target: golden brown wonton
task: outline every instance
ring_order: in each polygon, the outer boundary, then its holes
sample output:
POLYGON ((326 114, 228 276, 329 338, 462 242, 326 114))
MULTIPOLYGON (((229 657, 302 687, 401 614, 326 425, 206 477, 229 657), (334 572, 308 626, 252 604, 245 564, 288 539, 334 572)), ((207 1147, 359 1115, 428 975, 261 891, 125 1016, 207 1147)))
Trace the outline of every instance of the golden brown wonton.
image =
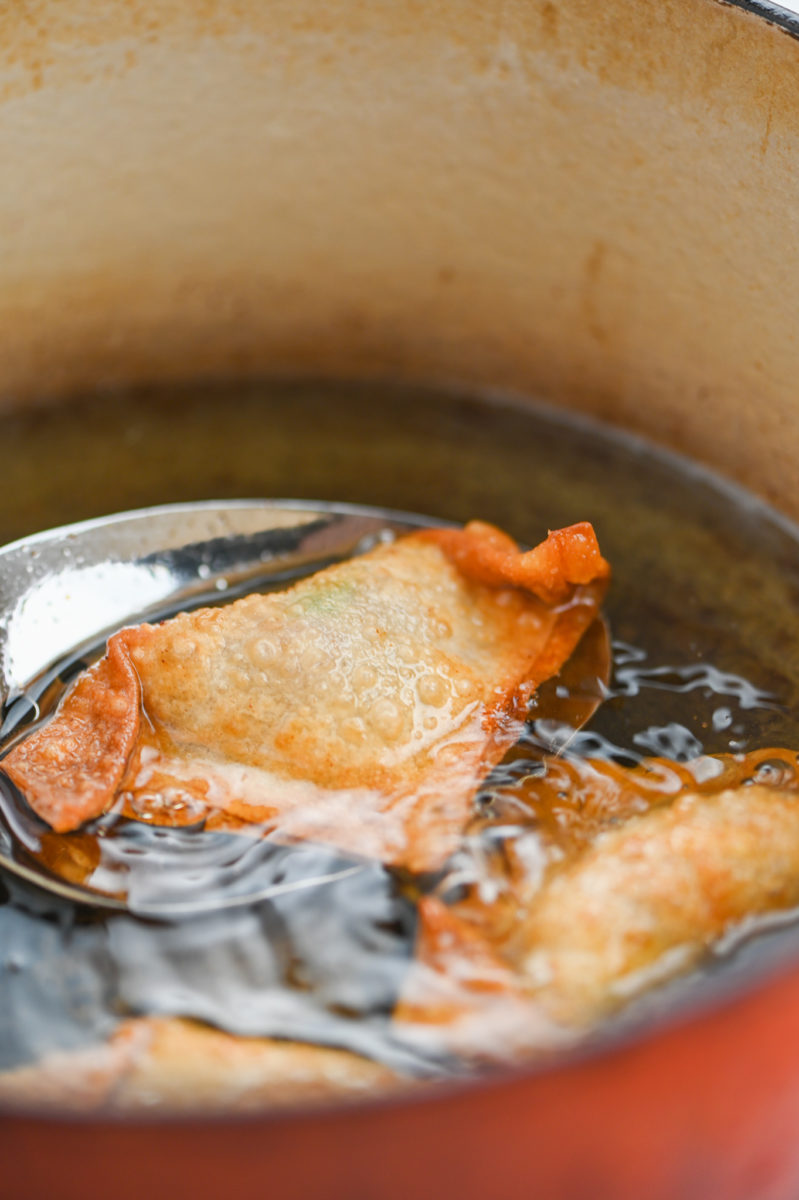
POLYGON ((656 809, 600 836, 592 847, 545 885, 506 944, 506 950, 540 1009, 558 1022, 584 1027, 595 1022, 639 992, 695 964, 711 944, 749 918, 796 905, 799 900, 799 805, 797 795, 761 786, 748 786, 711 795, 686 792, 667 807, 656 809))
POLYGON ((795 753, 771 748, 736 756, 724 755, 683 765, 653 758, 632 769, 592 759, 570 764, 550 760, 546 773, 526 780, 531 808, 531 836, 540 840, 540 858, 510 852, 503 861, 504 885, 486 899, 479 884, 450 908, 431 895, 420 902, 416 957, 395 1013, 396 1022, 431 1041, 436 1035, 452 1049, 501 1057, 518 1050, 551 1048, 581 1034, 638 994, 696 964, 709 949, 727 935, 739 936, 755 918, 793 908, 799 901, 799 788, 795 753), (786 763, 785 773, 774 772, 775 784, 756 783, 762 763, 786 763), (571 823, 561 820, 571 808, 571 823))
POLYGON ((279 1108, 358 1096, 409 1085, 388 1068, 349 1051, 289 1041, 238 1037, 189 1020, 158 1017, 129 1019, 123 1023, 109 1041, 89 1048, 52 1054, 35 1063, 0 1073, 0 1104, 29 1105, 37 1108, 62 1107, 84 1111, 108 1109, 124 1112, 161 1111, 182 1112, 204 1110, 244 1111, 259 1108, 279 1108))
POLYGON ((483 776, 517 738, 534 687, 559 670, 594 617, 609 573, 589 524, 551 533, 542 545, 524 554, 502 532, 476 521, 462 530, 434 530, 413 534, 317 574, 278 594, 252 595, 226 607, 194 611, 162 623, 127 629, 110 638, 106 656, 76 682, 52 720, 13 749, 2 765, 40 816, 59 832, 72 830, 119 802, 128 814, 167 823, 214 814, 265 825, 282 839, 310 838, 420 871, 438 866, 452 849, 469 814, 472 797, 483 776))

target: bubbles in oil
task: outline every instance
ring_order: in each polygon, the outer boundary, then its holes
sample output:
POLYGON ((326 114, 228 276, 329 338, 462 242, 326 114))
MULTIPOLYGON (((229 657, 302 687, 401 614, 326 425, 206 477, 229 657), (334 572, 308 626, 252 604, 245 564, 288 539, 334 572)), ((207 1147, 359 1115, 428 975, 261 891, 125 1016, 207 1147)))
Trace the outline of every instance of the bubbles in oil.
MULTIPOLYGON (((190 480, 159 458, 157 483, 141 462, 135 497, 107 496, 95 480, 94 512, 202 494, 313 494, 381 504, 462 520, 477 516, 496 522, 531 544, 547 529, 592 518, 615 574, 606 609, 614 645, 596 628, 563 674, 539 690, 524 737, 483 784, 462 846, 438 876, 414 879, 318 846, 275 846, 268 839, 190 826, 153 829, 116 813, 90 830, 53 841, 39 830, 30 847, 63 873, 95 873, 111 891, 120 870, 143 901, 193 887, 233 886, 253 865, 271 894, 235 910, 168 922, 132 916, 99 917, 30 895, 17 885, 0 909, 0 1068, 102 1039, 129 1014, 186 1015, 244 1036, 264 1035, 348 1047, 416 1076, 460 1069, 450 1054, 406 1042, 390 1021, 415 953, 419 897, 436 896, 450 906, 476 890, 502 921, 502 904, 522 879, 527 896, 540 886, 552 864, 566 862, 600 833, 691 790, 754 783, 799 790, 797 705, 799 550, 784 527, 760 510, 656 454, 543 413, 460 398, 427 396, 415 407, 404 395, 262 389, 237 395, 226 440, 220 439, 215 406, 194 394, 184 402, 197 452, 190 480), (736 585, 740 562, 748 562, 748 593, 736 585), (207 462, 225 464, 209 483, 207 462), (305 443, 295 447, 299 420, 305 443)), ((143 398, 118 415, 146 430, 138 445, 163 442, 165 405, 143 398)), ((99 412, 83 421, 84 436, 109 446, 107 417, 99 412)), ((40 445, 59 442, 55 426, 42 428, 40 445)))

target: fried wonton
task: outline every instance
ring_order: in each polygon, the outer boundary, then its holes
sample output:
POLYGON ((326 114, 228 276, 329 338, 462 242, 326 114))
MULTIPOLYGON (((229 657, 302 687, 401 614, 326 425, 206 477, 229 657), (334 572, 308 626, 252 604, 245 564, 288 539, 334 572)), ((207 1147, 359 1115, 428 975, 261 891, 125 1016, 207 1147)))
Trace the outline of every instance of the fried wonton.
POLYGON ((195 819, 213 813, 264 826, 282 840, 314 839, 417 871, 436 868, 453 849, 480 781, 518 737, 528 702, 538 684, 558 671, 596 615, 609 573, 590 524, 551 533, 545 542, 525 554, 500 530, 475 522, 460 530, 431 530, 412 534, 308 578, 283 593, 254 594, 225 607, 193 611, 162 623, 126 629, 109 639, 106 656, 77 681, 52 720, 14 748, 1 764, 39 815, 58 832, 73 830, 118 802, 132 815, 167 824, 183 811, 195 819))
POLYGON ((456 1054, 472 1062, 511 1060, 519 1051, 555 1048, 563 1041, 563 1031, 537 1008, 526 994, 523 980, 511 965, 503 960, 483 933, 434 896, 424 896, 418 903, 419 924, 415 956, 394 1012, 394 1021, 401 1038, 419 1047, 456 1054))
POLYGON ((653 758, 630 770, 604 761, 548 762, 546 773, 530 777, 515 799, 528 790, 531 813, 530 840, 539 839, 536 855, 519 833, 502 855, 502 878, 489 875, 485 862, 480 880, 450 907, 431 895, 420 900, 416 953, 394 1015, 399 1026, 415 1038, 459 1052, 505 1058, 513 1050, 547 1051, 580 1036, 639 994, 697 964, 721 939, 740 936, 756 921, 799 905, 799 785, 795 753, 771 748, 740 755, 704 756, 685 765, 653 758), (547 807, 555 808, 554 820, 547 820, 547 807), (568 808, 574 809, 571 822, 563 820, 568 808))
POLYGON ((546 884, 505 948, 509 959, 518 967, 529 995, 551 1019, 580 1028, 591 1025, 643 990, 696 964, 714 942, 749 919, 799 904, 799 795, 753 784, 712 795, 685 793, 666 808, 658 808, 598 837, 593 846, 546 884))
POLYGON ((239 1037, 190 1021, 173 1018, 135 1018, 124 1022, 108 1042, 90 1048, 52 1054, 41 1061, 0 1073, 0 1104, 29 1105, 37 1108, 66 1107, 83 1111, 110 1110, 128 1112, 250 1111, 347 1098, 410 1084, 384 1066, 345 1050, 288 1041, 239 1037))

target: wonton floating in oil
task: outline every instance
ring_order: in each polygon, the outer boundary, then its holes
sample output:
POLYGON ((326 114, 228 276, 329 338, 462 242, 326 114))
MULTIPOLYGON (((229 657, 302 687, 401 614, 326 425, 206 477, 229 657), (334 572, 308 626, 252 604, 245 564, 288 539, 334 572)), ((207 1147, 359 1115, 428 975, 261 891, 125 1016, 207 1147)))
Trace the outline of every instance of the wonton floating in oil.
POLYGON ((223 608, 198 610, 157 625, 125 629, 110 639, 106 656, 76 683, 51 721, 12 750, 2 764, 35 811, 58 832, 69 831, 121 801, 132 816, 164 823, 211 814, 268 825, 272 833, 287 840, 313 839, 419 871, 437 868, 455 847, 481 779, 519 736, 530 697, 538 684, 557 672, 595 617, 609 572, 589 524, 558 531, 533 550, 522 554, 509 538, 490 526, 475 522, 464 529, 416 533, 318 574, 279 594, 253 595, 223 608))
POLYGON ((686 765, 653 758, 630 770, 603 760, 544 758, 542 773, 495 792, 496 814, 476 825, 508 822, 502 797, 509 799, 518 831, 495 864, 450 905, 431 894, 421 899, 417 955, 395 1014, 410 1035, 428 1045, 443 1039, 453 1050, 480 1058, 506 1058, 525 1049, 551 1049, 584 1033, 640 993, 695 965, 720 938, 744 927, 747 920, 799 905, 799 763, 796 752, 767 749, 740 755, 704 756, 686 765), (528 808, 526 837, 520 805, 528 808))
MULTIPOLYGON (((536 688, 559 673, 562 696, 549 706, 575 728, 589 713, 568 675, 607 679, 609 644, 598 611, 609 573, 588 524, 559 531, 526 555, 491 526, 475 523, 465 528, 413 534, 309 578, 291 589, 123 631, 110 639, 106 656, 74 684, 53 719, 15 747, 2 764, 38 814, 57 831, 72 831, 111 808, 158 825, 204 821, 206 829, 258 829, 282 841, 314 840, 400 867, 418 916, 415 945, 387 1019, 396 1037, 413 1046, 484 1062, 557 1048, 582 1035, 640 991, 695 963, 722 937, 753 917, 799 904, 799 783, 795 753, 775 750, 697 759, 683 764, 652 758, 631 769, 603 760, 542 752, 539 772, 493 788, 491 809, 482 812, 474 801, 487 773, 513 748, 536 688), (514 826, 514 836, 472 876, 459 865, 491 827, 514 826)), ((178 1018, 149 1018, 125 1022, 106 1045, 0 1075, 0 1097, 120 1107, 281 1103, 403 1085, 401 1075, 360 1055, 294 1041, 235 1037, 178 1018)))

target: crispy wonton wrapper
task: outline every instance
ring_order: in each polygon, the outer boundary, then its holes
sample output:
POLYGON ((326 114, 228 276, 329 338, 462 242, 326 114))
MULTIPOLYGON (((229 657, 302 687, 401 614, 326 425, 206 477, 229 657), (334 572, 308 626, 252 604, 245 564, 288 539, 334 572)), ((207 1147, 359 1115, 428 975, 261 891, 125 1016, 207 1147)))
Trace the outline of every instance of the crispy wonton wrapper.
POLYGON ((696 965, 721 938, 738 939, 757 927, 752 923, 794 909, 799 902, 799 789, 751 784, 715 791, 685 790, 671 802, 615 823, 615 817, 570 859, 556 857, 546 875, 524 895, 523 880, 515 879, 519 899, 511 920, 475 895, 448 908, 433 896, 420 901, 416 954, 394 1015, 401 1029, 459 1052, 488 1052, 499 1060, 515 1050, 550 1050, 580 1036, 640 994, 696 965))
POLYGON ((506 534, 476 521, 461 530, 434 530, 413 534, 308 578, 285 592, 250 596, 222 608, 198 610, 164 622, 124 630, 110 638, 106 656, 76 682, 51 721, 14 748, 1 764, 36 812, 58 832, 73 830, 120 801, 129 814, 165 824, 222 812, 229 818, 266 825, 281 840, 312 839, 418 871, 436 868, 453 849, 480 781, 518 737, 534 687, 558 671, 596 614, 609 573, 588 523, 558 531, 533 550, 522 554, 506 534))
POLYGON ((124 1022, 108 1042, 84 1049, 52 1054, 40 1061, 0 1073, 0 1104, 27 1105, 43 1108, 66 1108, 87 1112, 99 1110, 168 1112, 247 1111, 353 1098, 410 1084, 382 1065, 345 1050, 288 1041, 239 1037, 187 1020, 159 1017, 132 1019, 124 1022))
POLYGON ((506 955, 520 972, 527 991, 550 1018, 562 1024, 585 1028, 614 1011, 634 996, 695 965, 716 941, 744 927, 752 919, 792 908, 799 902, 799 795, 754 784, 709 795, 686 792, 666 808, 657 808, 601 835, 580 858, 552 876, 505 945, 506 955))
MULTIPOLYGON (((631 768, 608 760, 547 756, 544 771, 493 792, 495 808, 469 827, 480 870, 468 862, 453 865, 457 899, 447 906, 434 894, 420 899, 415 956, 394 1014, 403 1036, 461 1053, 501 1059, 518 1050, 548 1051, 575 1039, 635 997, 696 964, 721 939, 730 944, 799 904, 799 760, 796 752, 769 746, 743 754, 703 755, 684 763, 652 757, 631 768), (479 831, 511 821, 524 824, 523 807, 529 807, 528 827, 489 858, 479 831), (501 799, 507 790, 513 807, 504 813, 501 799)), ((443 881, 444 895, 452 890, 451 881, 443 881)))
POLYGON ((412 1045, 439 1053, 444 1050, 474 1063, 512 1061, 520 1052, 558 1049, 569 1035, 526 995, 523 978, 497 951, 482 931, 434 896, 424 896, 418 903, 419 922, 414 960, 405 980, 393 1016, 398 1034, 412 1045))

